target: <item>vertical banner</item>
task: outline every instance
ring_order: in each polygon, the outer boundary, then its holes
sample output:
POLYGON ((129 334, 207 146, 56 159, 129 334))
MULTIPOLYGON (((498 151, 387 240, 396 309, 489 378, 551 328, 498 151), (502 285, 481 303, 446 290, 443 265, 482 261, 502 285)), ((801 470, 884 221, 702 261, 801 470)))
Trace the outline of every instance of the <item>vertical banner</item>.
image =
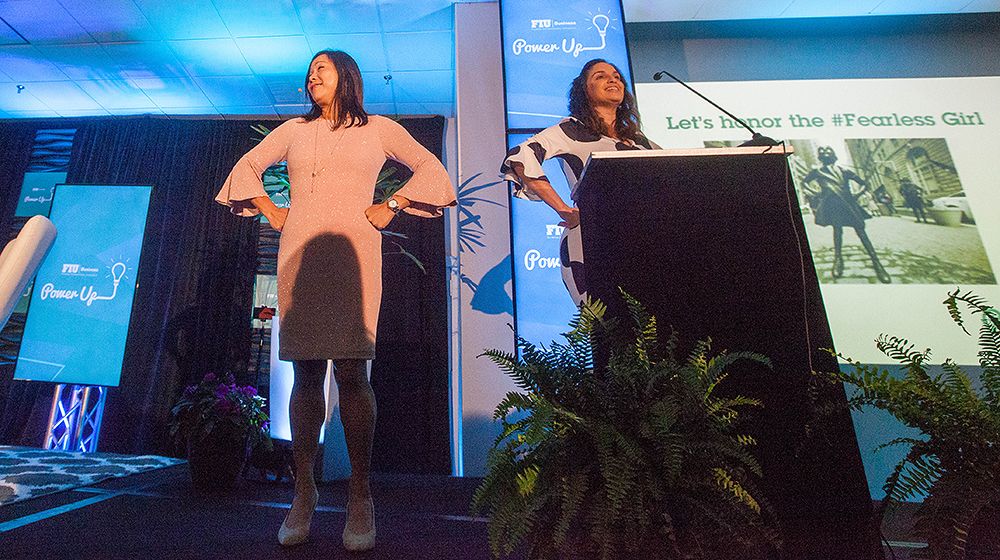
MULTIPOLYGON (((624 82, 631 84, 630 62, 624 29, 624 16, 620 0, 501 0, 501 6, 508 148, 526 140, 534 132, 556 124, 568 115, 568 93, 573 80, 588 61, 601 57, 621 69, 624 82)), ((517 335, 533 343, 546 345, 566 331, 576 307, 563 283, 560 261, 561 218, 544 203, 515 199, 511 203, 511 223, 515 313, 517 335)), ((570 190, 556 159, 544 164, 546 176, 564 201, 570 202, 570 190)))
POLYGON ((16 379, 87 385, 118 386, 136 286, 136 279, 152 187, 144 186, 58 185, 55 190, 50 216, 57 230, 57 237, 49 254, 37 274, 15 372, 16 379))
POLYGON ((624 17, 620 0, 501 0, 501 8, 507 124, 508 129, 541 129, 556 123, 567 114, 567 92, 572 81, 586 62, 595 58, 603 58, 619 67, 626 82, 631 83, 630 67, 624 29, 624 17))

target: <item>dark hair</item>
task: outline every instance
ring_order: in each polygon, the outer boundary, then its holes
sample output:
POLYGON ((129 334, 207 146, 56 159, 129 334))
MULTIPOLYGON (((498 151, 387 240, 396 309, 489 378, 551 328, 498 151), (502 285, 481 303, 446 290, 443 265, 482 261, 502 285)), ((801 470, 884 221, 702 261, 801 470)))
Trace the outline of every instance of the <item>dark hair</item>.
MULTIPOLYGON (((605 123, 596 113, 586 93, 586 85, 589 72, 596 64, 603 63, 610 64, 620 76, 623 76, 617 66, 602 59, 593 59, 586 63, 579 74, 573 81, 569 91, 569 100, 568 107, 570 115, 598 134, 605 134, 609 132, 605 123)), ((645 141, 640 129, 640 119, 636 109, 635 100, 623 78, 622 82, 624 98, 617 109, 614 125, 614 131, 618 138, 638 143, 645 141)))
MULTIPOLYGON (((331 60, 338 74, 338 82, 335 93, 337 115, 333 116, 333 124, 338 127, 343 126, 365 126, 368 122, 368 115, 364 108, 363 101, 363 82, 359 68, 355 60, 347 53, 337 50, 323 50, 316 53, 310 61, 310 69, 312 64, 319 56, 326 55, 331 60)), ((304 87, 307 100, 312 104, 310 111, 302 116, 307 122, 312 121, 322 116, 322 108, 313 100, 309 91, 309 71, 307 70, 304 87)))

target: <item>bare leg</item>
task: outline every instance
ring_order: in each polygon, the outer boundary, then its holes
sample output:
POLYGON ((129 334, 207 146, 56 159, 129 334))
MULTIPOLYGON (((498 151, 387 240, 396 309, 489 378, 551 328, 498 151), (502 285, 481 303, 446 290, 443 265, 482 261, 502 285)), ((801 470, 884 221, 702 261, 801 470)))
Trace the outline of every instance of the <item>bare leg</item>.
POLYGON ((375 397, 367 375, 367 360, 334 360, 335 376, 339 393, 340 410, 352 472, 348 490, 348 511, 347 528, 351 533, 364 534, 372 530, 374 522, 371 506, 370 474, 371 458, 376 416, 376 406, 375 397))
POLYGON ((322 360, 299 360, 293 362, 295 374, 290 401, 290 421, 292 436, 293 457, 295 464, 295 494, 286 521, 287 527, 300 527, 309 523, 316 504, 317 489, 315 481, 314 468, 318 445, 319 434, 325 419, 326 409, 324 385, 327 362, 322 360))

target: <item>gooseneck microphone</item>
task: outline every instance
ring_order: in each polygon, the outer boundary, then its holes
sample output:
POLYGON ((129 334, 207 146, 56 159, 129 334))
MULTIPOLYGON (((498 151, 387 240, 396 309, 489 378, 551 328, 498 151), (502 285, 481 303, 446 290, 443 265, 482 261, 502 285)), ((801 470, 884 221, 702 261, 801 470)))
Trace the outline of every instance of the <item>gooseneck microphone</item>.
POLYGON ((765 136, 753 130, 748 124, 708 98, 672 74, 664 70, 656 72, 652 77, 656 81, 660 81, 664 75, 668 76, 678 83, 683 86, 744 127, 752 136, 751 140, 744 142, 739 146, 772 146, 780 144, 773 139, 765 136))

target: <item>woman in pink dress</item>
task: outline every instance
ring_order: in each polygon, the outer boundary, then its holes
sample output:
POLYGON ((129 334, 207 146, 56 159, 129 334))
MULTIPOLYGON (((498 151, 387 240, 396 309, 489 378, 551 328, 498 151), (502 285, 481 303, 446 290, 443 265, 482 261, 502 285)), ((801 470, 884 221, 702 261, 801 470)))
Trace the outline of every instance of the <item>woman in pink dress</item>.
POLYGON ((347 521, 342 535, 345 549, 366 550, 374 546, 375 527, 369 476, 376 410, 374 396, 367 374, 367 361, 373 359, 381 292, 382 231, 400 211, 423 217, 440 217, 443 208, 456 204, 454 189, 443 165, 394 121, 364 112, 361 74, 355 61, 342 51, 321 51, 311 60, 305 85, 312 108, 308 114, 281 124, 237 163, 216 199, 240 216, 264 215, 273 228, 281 232, 278 265, 280 339, 279 358, 293 362, 295 375, 290 404, 293 455, 296 467, 295 497, 278 533, 279 542, 286 546, 306 542, 318 496, 313 471, 320 430, 325 418, 324 380, 328 361, 332 359, 352 473, 348 488, 347 521), (387 158, 403 163, 414 172, 407 184, 383 204, 372 204, 376 179, 387 158), (270 165, 287 160, 292 204, 287 208, 277 208, 264 191, 261 176, 270 165))

